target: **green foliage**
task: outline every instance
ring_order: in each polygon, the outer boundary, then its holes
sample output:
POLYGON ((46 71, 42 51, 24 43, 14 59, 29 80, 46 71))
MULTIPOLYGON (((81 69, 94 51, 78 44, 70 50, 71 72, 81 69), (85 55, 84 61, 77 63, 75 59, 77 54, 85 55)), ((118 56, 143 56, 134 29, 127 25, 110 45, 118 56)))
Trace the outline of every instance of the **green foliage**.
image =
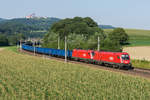
POLYGON ((112 37, 110 34, 106 39, 106 36, 103 31, 103 30, 98 27, 97 23, 92 20, 92 19, 88 17, 84 18, 78 17, 74 17, 76 18, 70 19, 68 18, 60 21, 52 25, 51 29, 50 29, 48 34, 45 36, 43 40, 44 40, 43 46, 46 47, 50 47, 57 48, 58 40, 57 38, 60 38, 60 48, 63 49, 64 49, 64 36, 66 35, 67 37, 68 49, 72 50, 72 49, 76 48, 87 49, 91 49, 96 50, 97 48, 98 35, 100 38, 101 43, 101 47, 100 49, 104 51, 113 51, 118 52, 122 51, 122 48, 120 44, 118 43, 124 43, 125 39, 124 41, 125 35, 124 34, 126 34, 123 29, 115 29, 112 33, 112 37), (118 35, 119 34, 123 34, 122 36, 118 35), (117 40, 116 38, 117 36, 117 40))
POLYGON ((8 44, 8 40, 6 36, 5 35, 1 35, 0 33, 0 46, 7 46, 8 44))
POLYGON ((95 49, 98 47, 94 45, 97 45, 97 41, 96 43, 95 38, 94 36, 89 37, 88 39, 86 38, 82 35, 78 34, 70 34, 68 37, 68 48, 71 49, 77 48, 82 49, 95 49))
POLYGON ((4 34, 8 36, 11 35, 15 35, 19 33, 23 33, 26 37, 43 37, 44 35, 48 30, 51 25, 56 22, 60 20, 61 19, 53 18, 33 18, 29 19, 23 18, 18 18, 9 20, 1 21, 0 26, 0 34, 4 34))
POLYGON ((8 35, 12 35, 17 33, 21 33, 30 32, 30 27, 27 27, 26 25, 16 22, 3 22, 5 23, 1 23, 0 26, 0 32, 3 34, 8 35))
POLYGON ((19 34, 8 36, 8 39, 9 45, 15 45, 21 40, 25 40, 26 37, 22 34, 20 32, 19 34))
POLYGON ((0 51, 0 99, 5 100, 24 100, 22 99, 29 100, 51 100, 55 99, 60 100, 64 99, 65 100, 75 100, 73 99, 82 100, 139 100, 137 99, 146 100, 150 100, 150 81, 144 78, 127 75, 122 74, 115 72, 107 71, 94 68, 87 66, 76 64, 66 63, 58 61, 51 59, 45 59, 37 57, 15 53, 7 50, 2 50, 4 51, 0 51))
POLYGON ((101 42, 100 49, 102 51, 107 51, 118 52, 122 52, 122 48, 119 42, 115 40, 109 39, 111 38, 106 38, 105 40, 101 42))
POLYGON ((93 27, 97 27, 98 29, 98 27, 97 23, 92 20, 92 19, 88 17, 84 18, 78 17, 74 17, 76 18, 70 19, 68 18, 60 21, 52 25, 51 30, 49 30, 59 34, 59 36, 61 36, 68 35, 72 33, 79 34, 90 35, 94 34, 93 31, 95 31, 95 32, 99 30, 97 29, 98 30, 93 29, 93 27))
POLYGON ((83 48, 85 47, 82 47, 86 45, 84 41, 86 41, 83 35, 77 34, 70 34, 68 37, 67 44, 68 42, 68 47, 69 49, 78 48, 83 48))
POLYGON ((98 24, 97 23, 93 21, 94 20, 89 17, 86 17, 82 20, 90 27, 98 27, 98 24))
POLYGON ((49 33, 51 34, 46 34, 44 38, 43 39, 44 44, 43 42, 42 47, 49 48, 57 48, 58 46, 57 45, 58 39, 57 41, 58 34, 56 34, 53 32, 49 33))
POLYGON ((120 44, 123 45, 127 43, 128 43, 129 37, 123 28, 117 28, 113 30, 112 33, 108 34, 108 36, 110 39, 115 41, 119 41, 120 44))
POLYGON ((31 30, 48 30, 51 25, 56 22, 60 20, 61 19, 55 18, 33 18, 29 19, 23 18, 19 18, 15 19, 12 19, 11 22, 16 22, 21 23, 27 26, 30 26, 31 28, 31 30))
POLYGON ((57 48, 57 38, 60 38, 60 48, 63 49, 64 49, 64 37, 66 34, 67 38, 68 44, 68 49, 80 48, 85 49, 96 49, 97 47, 97 38, 99 35, 101 40, 102 40, 106 37, 102 29, 98 28, 98 27, 97 23, 92 20, 92 19, 88 17, 84 18, 78 17, 74 17, 76 18, 70 19, 68 18, 60 21, 52 25, 51 29, 50 29, 48 34, 46 35, 45 36, 43 40, 44 41, 43 46, 46 47, 53 47, 57 48), (52 45, 54 46, 49 46, 52 45))
POLYGON ((25 38, 25 36, 23 34, 19 33, 20 34, 12 35, 8 36, 0 34, 0 46, 5 46, 12 45, 16 45, 20 40, 24 40, 25 38))
POLYGON ((9 45, 16 45, 18 42, 17 36, 13 35, 14 36, 9 36, 8 39, 9 45))
MULTIPOLYGON (((129 37, 129 44, 125 45, 128 46, 150 46, 150 30, 146 30, 132 29, 125 29, 125 30, 129 37)), ((107 34, 109 34, 114 30, 110 29, 106 29, 103 31, 107 34)))

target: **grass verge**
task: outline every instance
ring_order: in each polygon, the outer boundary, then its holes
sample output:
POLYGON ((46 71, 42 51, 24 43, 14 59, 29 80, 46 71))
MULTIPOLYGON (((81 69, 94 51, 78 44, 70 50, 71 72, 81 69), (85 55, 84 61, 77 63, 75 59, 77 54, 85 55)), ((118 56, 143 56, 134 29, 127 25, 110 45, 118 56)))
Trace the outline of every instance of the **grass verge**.
POLYGON ((143 59, 144 60, 132 60, 132 64, 134 67, 141 68, 150 69, 150 61, 147 61, 143 59))
POLYGON ((12 51, 16 53, 19 53, 17 47, 18 46, 9 46, 4 48, 7 48, 5 49, 12 51))

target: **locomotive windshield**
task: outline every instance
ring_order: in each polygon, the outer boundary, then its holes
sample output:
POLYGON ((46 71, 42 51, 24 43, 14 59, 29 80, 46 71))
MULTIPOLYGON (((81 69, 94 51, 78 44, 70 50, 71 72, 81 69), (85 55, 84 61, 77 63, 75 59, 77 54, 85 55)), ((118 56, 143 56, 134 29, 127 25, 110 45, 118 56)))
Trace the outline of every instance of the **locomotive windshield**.
POLYGON ((120 57, 124 60, 129 60, 129 55, 123 55, 120 57))

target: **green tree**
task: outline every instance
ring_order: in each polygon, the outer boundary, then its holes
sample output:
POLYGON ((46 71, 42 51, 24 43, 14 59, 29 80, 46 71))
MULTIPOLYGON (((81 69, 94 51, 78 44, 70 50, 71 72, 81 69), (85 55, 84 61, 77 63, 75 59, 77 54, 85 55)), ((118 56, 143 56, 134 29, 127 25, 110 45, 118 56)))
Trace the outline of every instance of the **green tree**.
POLYGON ((13 36, 9 36, 8 39, 9 45, 16 45, 18 41, 17 36, 15 35, 11 35, 13 36))
POLYGON ((46 34, 44 38, 43 37, 43 42, 42 47, 49 48, 57 48, 57 40, 58 34, 57 34, 53 32, 49 33, 51 34, 46 34))
POLYGON ((68 18, 60 21, 52 25, 51 29, 49 30, 52 31, 60 35, 61 36, 62 36, 74 33, 77 34, 89 34, 91 35, 95 33, 94 31, 93 33, 94 30, 97 31, 97 29, 95 30, 96 29, 91 29, 95 27, 95 28, 99 28, 98 27, 97 23, 92 20, 92 19, 88 17, 84 18, 78 17, 74 17, 76 18, 70 19, 68 18))
POLYGON ((26 37, 23 35, 25 34, 19 33, 14 35, 8 36, 8 39, 9 45, 15 45, 19 42, 25 40, 26 37))
POLYGON ((118 52, 122 52, 122 47, 119 42, 115 40, 111 40, 110 38, 106 38, 105 40, 101 42, 100 49, 101 51, 105 51, 118 52))
POLYGON ((83 48, 81 49, 85 48, 86 43, 85 45, 86 40, 84 36, 80 34, 78 34, 72 33, 74 34, 70 34, 69 33, 67 42, 68 44, 68 48, 71 50, 75 48, 79 48, 77 49, 81 48, 83 48))
POLYGON ((24 34, 20 33, 19 33, 15 36, 17 36, 17 40, 25 40, 26 38, 24 34))
POLYGON ((57 43, 61 45, 61 48, 63 48, 64 40, 64 36, 67 36, 68 37, 69 45, 72 49, 74 45, 74 48, 80 48, 80 47, 84 48, 88 48, 88 42, 89 44, 93 43, 90 41, 96 41, 97 43, 96 39, 97 41, 97 36, 92 36, 96 33, 102 38, 104 38, 104 33, 102 29, 101 31, 100 27, 99 29, 97 23, 90 18, 88 17, 84 18, 80 17, 76 17, 72 19, 70 19, 68 18, 60 21, 52 25, 51 29, 49 30, 48 35, 47 34, 44 38, 44 42, 45 40, 44 44, 47 43, 51 44, 48 38, 52 36, 50 35, 55 35, 51 33, 53 33, 57 34, 58 38, 57 36, 58 39, 55 38, 55 40, 59 40, 59 37, 61 43, 57 43), (91 38, 94 38, 90 40, 87 40, 91 38), (72 36, 73 38, 71 39, 70 37, 72 36), (77 40, 76 41, 76 42, 73 41, 77 40), (73 46, 70 45, 72 44, 73 46))
POLYGON ((82 20, 85 20, 83 21, 87 23, 86 24, 90 27, 98 27, 98 24, 94 21, 92 21, 94 20, 89 17, 87 17, 82 20))
POLYGON ((6 36, 5 35, 1 35, 0 33, 0 46, 8 46, 8 40, 6 36))
POLYGON ((112 40, 117 41, 122 45, 126 44, 127 42, 128 44, 129 37, 123 28, 117 28, 113 30, 114 31, 107 36, 112 40))

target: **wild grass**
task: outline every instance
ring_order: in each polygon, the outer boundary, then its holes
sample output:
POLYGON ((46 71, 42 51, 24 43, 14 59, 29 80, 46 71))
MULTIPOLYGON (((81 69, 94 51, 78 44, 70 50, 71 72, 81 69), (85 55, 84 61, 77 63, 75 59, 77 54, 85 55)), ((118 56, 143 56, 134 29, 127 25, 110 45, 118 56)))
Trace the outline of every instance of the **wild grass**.
POLYGON ((132 64, 134 67, 141 68, 150 69, 150 61, 145 60, 145 59, 141 60, 132 60, 132 64))
POLYGON ((74 99, 89 100, 150 100, 150 80, 145 79, 143 78, 126 75, 113 72, 101 70, 96 68, 93 68, 77 64, 66 63, 50 59, 36 57, 22 54, 14 52, 10 50, 4 49, 6 50, 0 51, 0 99, 5 100, 24 100, 22 99, 29 100, 42 100, 65 99, 70 100, 74 99))
MULTIPOLYGON (((127 46, 150 46, 150 30, 145 30, 131 29, 125 29, 126 33, 128 34, 130 39, 129 38, 130 45, 127 46)), ((104 31, 108 34, 114 30, 111 29, 105 29, 104 31)))
POLYGON ((17 51, 19 50, 19 46, 8 46, 3 49, 6 49, 12 51, 16 53, 20 53, 17 51))

